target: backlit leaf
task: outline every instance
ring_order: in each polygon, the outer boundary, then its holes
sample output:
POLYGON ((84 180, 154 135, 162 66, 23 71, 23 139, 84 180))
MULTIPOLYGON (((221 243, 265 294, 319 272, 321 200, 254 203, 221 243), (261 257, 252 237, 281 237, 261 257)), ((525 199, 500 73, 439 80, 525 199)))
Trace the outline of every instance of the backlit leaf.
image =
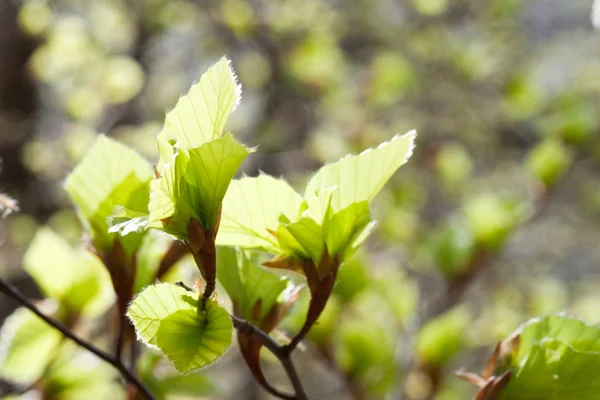
POLYGON ((376 148, 369 149, 358 155, 349 155, 332 164, 324 165, 311 179, 307 185, 304 196, 309 205, 309 209, 319 223, 323 220, 326 210, 319 200, 322 190, 328 188, 335 188, 332 195, 331 206, 335 212, 342 210, 355 203, 372 200, 399 167, 405 163, 412 154, 416 133, 412 131, 404 135, 397 135, 388 142, 383 143, 376 148))
POLYGON ((170 161, 175 152, 174 147, 187 150, 197 148, 210 141, 221 137, 229 117, 241 99, 241 87, 238 83, 236 76, 227 58, 224 57, 201 76, 200 82, 192 86, 188 94, 182 97, 173 110, 167 113, 164 127, 157 137, 157 141, 160 153, 159 171, 163 170, 162 165, 170 161))
MULTIPOLYGON (((148 212, 149 184, 152 174, 149 163, 131 149, 101 134, 80 164, 75 168, 65 181, 65 188, 78 209, 81 219, 91 232, 95 245, 99 250, 108 251, 112 248, 113 242, 117 235, 109 232, 108 218, 112 215, 116 206, 122 206, 132 211, 144 214, 148 212)), ((128 253, 133 252, 141 239, 139 235, 129 235, 125 238, 119 238, 128 253)))
POLYGON ((198 306, 198 294, 194 292, 189 292, 177 285, 163 283, 148 287, 135 298, 130 307, 127 314, 135 326, 138 338, 148 345, 160 350, 172 361, 179 372, 184 373, 203 367, 212 363, 222 356, 231 342, 232 334, 232 323, 226 311, 213 300, 207 301, 205 311, 200 310, 198 306))
POLYGON ((151 186, 150 209, 149 225, 158 227, 180 239, 186 239, 189 220, 193 218, 197 220, 206 228, 215 227, 218 217, 218 211, 226 191, 235 173, 250 151, 236 141, 230 133, 223 137, 210 141, 187 153, 179 152, 163 170, 163 176, 153 181, 151 186))
POLYGON ((267 230, 276 231, 281 215, 291 221, 295 221, 299 216, 303 202, 302 197, 284 180, 275 178, 265 174, 261 174, 257 177, 245 177, 241 179, 232 181, 223 202, 223 214, 217 239, 217 243, 221 245, 232 245, 263 250, 277 253, 279 248, 275 237, 267 230))

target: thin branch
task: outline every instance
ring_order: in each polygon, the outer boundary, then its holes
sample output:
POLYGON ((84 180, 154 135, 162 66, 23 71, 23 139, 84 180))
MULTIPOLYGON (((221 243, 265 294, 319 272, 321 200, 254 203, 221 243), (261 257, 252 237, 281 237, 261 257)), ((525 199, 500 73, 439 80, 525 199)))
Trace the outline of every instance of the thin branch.
POLYGON ((45 322, 63 334, 64 336, 95 355, 104 361, 110 364, 118 370, 126 381, 134 386, 149 400, 155 400, 155 397, 133 371, 126 367, 120 360, 115 358, 109 354, 97 348, 97 347, 81 338, 60 322, 46 315, 42 312, 27 298, 16 288, 0 277, 0 291, 4 293, 9 297, 13 299, 31 311, 45 322))
POLYGON ((252 336, 260 341, 262 345, 268 349, 281 363, 295 391, 295 397, 282 393, 266 384, 265 388, 278 397, 284 399, 307 400, 305 392, 296 370, 293 364, 290 353, 284 347, 279 344, 265 332, 256 326, 241 318, 230 314, 234 327, 240 332, 252 336), (273 389, 277 394, 273 392, 269 389, 273 389))

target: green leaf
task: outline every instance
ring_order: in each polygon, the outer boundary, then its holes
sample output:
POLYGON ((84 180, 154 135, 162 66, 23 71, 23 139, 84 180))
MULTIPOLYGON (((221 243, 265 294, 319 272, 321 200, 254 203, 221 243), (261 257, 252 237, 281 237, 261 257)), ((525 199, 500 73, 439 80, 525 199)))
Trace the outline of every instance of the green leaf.
MULTIPOLYGON (((152 230, 145 235, 141 245, 136 255, 136 274, 133 293, 137 293, 147 286, 153 283, 156 278, 156 274, 163 257, 173 242, 171 237, 152 230)), ((160 279, 164 281, 164 276, 160 279)))
POLYGON ((159 164, 159 171, 162 171, 162 165, 168 163, 175 153, 174 147, 187 150, 197 148, 206 143, 221 137, 229 117, 241 99, 241 86, 237 83, 237 79, 228 59, 224 57, 201 76, 200 82, 192 86, 188 94, 182 97, 173 110, 167 113, 164 129, 158 134, 157 139, 161 160, 159 164))
POLYGON ((82 313, 88 316, 96 316, 107 310, 112 303, 114 295, 109 274, 100 260, 83 249, 72 249, 66 241, 48 228, 40 228, 31 243, 24 256, 23 263, 25 269, 32 277, 46 296, 60 302, 70 312, 82 313))
POLYGON ((121 206, 117 206, 108 220, 109 227, 109 233, 119 233, 122 237, 135 232, 140 233, 144 231, 148 228, 148 214, 129 210, 121 206))
MULTIPOLYGON (((16 310, 6 320, 0 331, 0 376, 8 380, 25 383, 32 382, 41 377, 54 355, 62 339, 62 333, 48 325, 28 309, 21 307, 16 310)), ((38 306, 47 312, 53 308, 52 303, 47 300, 38 306)))
POLYGON ((350 256, 366 238, 372 229, 371 222, 371 217, 368 200, 363 202, 354 203, 337 213, 333 213, 332 208, 329 208, 323 224, 323 231, 325 235, 325 243, 330 254, 340 254, 342 261, 350 256))
POLYGON ((543 318, 537 318, 529 321, 517 330, 520 334, 520 342, 519 351, 516 360, 517 363, 521 361, 526 357, 529 347, 542 342, 547 339, 556 340, 568 344, 578 351, 595 352, 600 353, 600 327, 589 325, 578 319, 559 315, 551 315, 543 318))
POLYGON ((323 228, 319 225, 310 217, 303 217, 295 222, 280 225, 277 234, 279 244, 284 254, 295 257, 312 259, 317 266, 323 256, 324 245, 323 228))
MULTIPOLYGON (((148 214, 149 182, 152 176, 152 172, 148 162, 131 149, 103 135, 99 135, 95 143, 81 162, 66 179, 65 187, 71 198, 78 208, 79 214, 84 224, 91 232, 95 247, 102 251, 108 251, 112 248, 114 239, 119 236, 109 232, 108 218, 112 215, 115 207, 119 205, 135 212, 148 214)), ((133 252, 141 239, 140 235, 128 235, 127 239, 123 238, 119 239, 129 254, 133 252)))
POLYGON ((244 248, 257 249, 275 253, 279 251, 279 246, 276 239, 268 230, 277 231, 282 216, 290 221, 297 221, 302 210, 303 198, 284 180, 275 178, 265 174, 261 174, 257 177, 245 177, 239 180, 233 180, 223 201, 223 213, 216 244, 222 245, 239 246, 244 248))
POLYGON ((242 251, 220 246, 217 255, 218 264, 217 269, 218 279, 224 287, 232 300, 239 316, 254 323, 260 323, 276 305, 286 303, 293 292, 293 285, 288 278, 262 268, 256 259, 251 259, 242 251))
POLYGON ((325 165, 313 176, 307 185, 304 197, 308 203, 310 211, 315 218, 317 222, 321 222, 327 210, 318 198, 323 196, 322 189, 334 188, 330 204, 334 212, 340 211, 355 203, 372 200, 399 167, 403 165, 412 154, 416 133, 412 131, 402 136, 397 135, 388 142, 383 143, 376 148, 369 149, 358 155, 349 155, 332 164, 325 165))
POLYGON ((600 383, 595 377, 596 372, 600 367, 600 327, 586 324, 580 320, 560 315, 551 315, 546 317, 533 319, 520 326, 511 338, 519 334, 518 348, 512 353, 507 354, 503 362, 497 365, 498 375, 505 368, 512 368, 512 375, 507 385, 497 399, 504 400, 568 400, 572 399, 593 400, 599 399, 600 383))
POLYGON ((148 287, 135 298, 127 313, 134 325, 139 339, 148 345, 160 350, 172 361, 179 372, 184 373, 203 367, 212 363, 222 356, 231 342, 232 332, 232 323, 227 312, 212 300, 207 301, 205 311, 198 309, 198 293, 189 292, 179 286, 164 283, 148 287))
POLYGON ((149 208, 150 212, 149 223, 180 239, 186 239, 189 220, 193 218, 197 220, 206 228, 213 228, 217 223, 219 209, 231 180, 239 167, 251 150, 239 144, 229 132, 224 137, 213 140, 187 152, 178 152, 171 162, 165 165, 162 176, 152 182, 149 208))

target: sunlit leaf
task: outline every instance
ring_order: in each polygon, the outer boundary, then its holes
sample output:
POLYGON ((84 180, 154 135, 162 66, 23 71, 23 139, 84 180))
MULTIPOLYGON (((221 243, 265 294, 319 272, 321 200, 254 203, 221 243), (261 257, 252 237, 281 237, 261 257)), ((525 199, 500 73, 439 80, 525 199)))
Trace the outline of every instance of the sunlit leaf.
MULTIPOLYGON (((13 381, 25 383, 34 381, 42 376, 48 364, 52 359, 62 339, 62 334, 57 330, 51 327, 29 310, 22 307, 13 312, 5 321, 0 331, 0 377, 13 381)), ((53 307, 47 302, 39 306, 43 310, 48 311, 53 307)))
POLYGON ((299 220, 288 224, 281 224, 277 232, 278 241, 284 254, 296 257, 312 259, 317 265, 323 254, 324 246, 323 229, 311 217, 303 217, 299 220))
POLYGON ((281 217, 284 216, 287 220, 294 221, 298 218, 303 204, 303 198, 284 180, 275 178, 265 174, 261 174, 257 177, 245 177, 239 180, 233 180, 223 201, 223 213, 217 241, 221 245, 232 245, 263 250, 277 253, 279 247, 275 237, 267 230, 276 231, 281 217))
POLYGON ((366 238, 370 232, 370 227, 371 217, 368 200, 351 204, 351 205, 335 214, 330 207, 328 214, 325 218, 323 224, 323 231, 325 235, 325 243, 330 254, 341 254, 343 259, 350 256, 355 250, 366 238))
POLYGON ((207 301, 205 311, 199 310, 198 293, 189 292, 179 286, 164 283, 148 287, 139 294, 132 303, 127 314, 135 326, 138 338, 148 345, 159 349, 172 361, 179 372, 184 373, 203 367, 216 361, 225 351, 231 342, 232 330, 232 323, 227 312, 213 300, 207 301))
POLYGON ((109 226, 109 233, 118 233, 123 236, 136 232, 139 233, 143 232, 148 226, 148 214, 129 210, 121 206, 117 206, 108 220, 109 226))
POLYGON ((334 188, 330 205, 336 213, 355 203, 372 200, 399 167, 405 163, 412 154, 416 133, 412 131, 402 136, 397 135, 388 142, 383 143, 376 148, 366 150, 358 155, 349 155, 332 164, 325 165, 313 176, 307 185, 304 196, 309 205, 309 209, 316 219, 320 223, 325 215, 326 209, 318 198, 322 196, 321 191, 328 188, 334 188))
POLYGON ((556 315, 530 320, 516 331, 520 334, 520 343, 517 355, 511 364, 515 367, 510 381, 500 397, 506 400, 539 400, 545 399, 559 400, 576 399, 590 400, 599 398, 600 384, 593 376, 600 366, 600 328, 586 324, 574 318, 556 315))
POLYGON ((229 117, 241 99, 241 86, 237 83, 237 79, 228 59, 224 57, 201 76, 200 82, 192 86, 188 94, 182 97, 173 110, 167 114, 164 129, 157 137, 157 141, 161 157, 159 165, 159 172, 164 163, 168 163, 174 154, 174 147, 181 149, 192 149, 200 147, 202 144, 221 137, 229 117))
POLYGON ((217 256, 218 264, 217 271, 219 280, 225 288, 233 302, 240 316, 250 321, 257 323, 263 320, 276 304, 285 302, 289 299, 284 292, 290 294, 293 285, 287 278, 265 269, 259 265, 257 261, 248 258, 244 252, 228 247, 219 247, 217 256))
MULTIPOLYGON (((66 179, 65 188, 78 208, 80 216, 84 224, 89 227, 96 247, 103 251, 109 251, 112 247, 113 241, 117 236, 113 233, 109 233, 108 219, 113 213, 115 206, 121 206, 138 213, 148 213, 149 181, 153 175, 149 163, 131 149, 107 137, 100 135, 95 143, 82 161, 66 179)), ((135 250, 141 240, 140 235, 130 235, 120 239, 127 252, 131 252, 135 250)))
POLYGON ((156 226, 181 239, 186 239, 189 220, 193 218, 200 222, 204 227, 214 227, 217 221, 219 208, 233 176, 250 151, 236 141, 230 133, 223 137, 210 141, 187 153, 179 152, 163 170, 163 176, 153 181, 151 187, 150 206, 150 216, 149 221, 151 226, 156 226))
POLYGON ((96 257, 82 249, 72 249, 66 241, 48 228, 40 228, 37 233, 24 256, 23 264, 25 269, 33 278, 46 296, 60 302, 66 307, 67 311, 80 312, 89 316, 99 315, 111 305, 114 296, 109 275, 100 260, 96 257))

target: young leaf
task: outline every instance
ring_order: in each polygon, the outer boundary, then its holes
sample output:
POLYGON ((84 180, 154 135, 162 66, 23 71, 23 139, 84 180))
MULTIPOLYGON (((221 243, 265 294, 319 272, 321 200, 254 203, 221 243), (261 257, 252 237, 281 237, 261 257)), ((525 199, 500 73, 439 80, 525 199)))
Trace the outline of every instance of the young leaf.
POLYGON ((148 345, 160 350, 172 361, 179 372, 186 373, 213 363, 223 354, 231 342, 232 332, 232 323, 227 312, 213 300, 207 300, 204 311, 198 307, 198 295, 175 285, 164 283, 148 287, 139 294, 132 303, 127 313, 134 325, 139 339, 148 345))
MULTIPOLYGON (((29 310, 23 307, 13 312, 6 320, 0 331, 0 376, 11 381, 25 383, 32 382, 41 377, 56 351, 62 339, 62 334, 47 324, 29 310)), ((49 309, 53 308, 48 300, 41 304, 41 309, 49 309)))
POLYGON ((187 152, 178 152, 171 162, 165 165, 162 176, 151 183, 150 216, 149 221, 151 226, 156 226, 181 239, 187 239, 188 231, 188 224, 191 218, 200 222, 203 227, 210 228, 216 226, 219 215, 219 209, 224 196, 233 176, 250 151, 236 141, 230 133, 221 138, 215 139, 187 152))
MULTIPOLYGON (((148 214, 149 182, 152 176, 152 172, 148 162, 132 150, 125 146, 100 134, 97 140, 83 160, 72 172, 65 181, 65 188, 76 205, 83 223, 90 228, 95 247, 101 251, 110 251, 117 236, 109 232, 108 219, 113 213, 115 206, 121 206, 139 213, 148 214)), ((139 244, 140 235, 129 235, 120 239, 128 253, 133 252, 139 244)))
POLYGON ((317 222, 321 222, 327 210, 319 200, 320 192, 325 188, 334 188, 330 204, 334 212, 340 211, 355 203, 372 200, 399 167, 403 165, 412 154, 416 132, 412 131, 404 135, 397 135, 388 142, 383 143, 376 148, 366 150, 358 155, 349 155, 332 164, 325 165, 314 175, 308 183, 305 191, 304 198, 308 203, 310 211, 315 218, 317 222))
POLYGON ((60 302, 70 312, 82 313, 88 316, 96 316, 104 312, 112 303, 114 296, 109 275, 99 259, 82 249, 72 249, 66 241, 48 228, 40 228, 26 252, 24 256, 23 264, 25 269, 32 277, 46 296, 60 302))
POLYGON ((277 253, 279 249, 276 239, 269 231, 276 231, 278 227, 282 216, 289 221, 297 220, 302 209, 303 199, 285 180, 275 178, 265 174, 261 174, 257 177, 245 177, 239 180, 233 180, 223 201, 223 211, 221 223, 216 244, 223 245, 240 246, 244 248, 262 250, 277 253))
POLYGON ((218 250, 217 258, 218 262, 218 278, 231 298, 237 315, 260 326, 264 319, 272 312, 273 307, 280 306, 288 302, 295 292, 292 284, 288 278, 269 271, 259 266, 257 261, 248 258, 244 252, 228 247, 220 246, 218 250))
POLYGON ((529 321, 522 326, 509 338, 510 343, 517 337, 518 348, 504 355, 503 363, 495 366, 500 373, 505 367, 513 370, 507 385, 497 398, 505 400, 568 400, 573 399, 596 400, 600 391, 600 384, 593 376, 600 366, 600 327, 585 324, 580 320, 559 315, 552 315, 542 318, 537 318, 529 321))
POLYGON ((159 171, 162 171, 162 165, 169 162, 175 153, 174 147, 187 150, 197 148, 205 143, 221 137, 229 117, 241 99, 241 87, 238 83, 236 76, 227 58, 224 57, 201 76, 200 82, 192 86, 188 94, 182 97, 172 111, 167 114, 164 128, 157 137, 157 141, 161 159, 159 163, 159 171))

